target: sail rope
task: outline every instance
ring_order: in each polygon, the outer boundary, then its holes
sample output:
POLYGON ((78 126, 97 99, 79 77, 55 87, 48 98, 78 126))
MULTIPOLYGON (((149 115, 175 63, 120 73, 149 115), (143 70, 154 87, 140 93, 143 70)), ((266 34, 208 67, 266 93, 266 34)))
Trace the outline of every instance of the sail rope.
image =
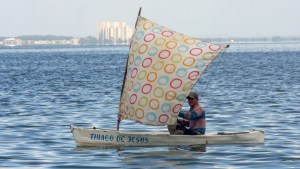
POLYGON ((213 69, 208 81, 205 86, 203 90, 199 95, 200 96, 199 100, 201 100, 201 99, 204 95, 206 91, 206 90, 208 87, 211 81, 213 76, 214 76, 216 71, 223 56, 227 48, 229 48, 229 45, 226 45, 225 49, 221 52, 218 60, 215 67, 213 68, 215 69, 213 69))

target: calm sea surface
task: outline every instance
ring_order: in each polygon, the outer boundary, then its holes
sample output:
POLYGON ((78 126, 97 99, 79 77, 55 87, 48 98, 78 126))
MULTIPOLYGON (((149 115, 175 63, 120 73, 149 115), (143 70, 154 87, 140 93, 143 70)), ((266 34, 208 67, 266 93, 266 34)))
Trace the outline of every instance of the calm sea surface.
MULTIPOLYGON (((119 98, 128 50, 128 46, 120 46, 54 47, 0 47, 0 168, 248 168, 300 168, 300 43, 250 44, 232 44, 224 55, 215 60, 204 74, 195 87, 198 92, 205 92, 200 102, 206 109, 208 122, 207 127, 207 132, 213 132, 240 131, 252 129, 264 130, 266 135, 265 144, 242 144, 212 145, 193 147, 158 147, 88 148, 76 147, 73 137, 69 129, 70 124, 74 124, 81 127, 116 128, 119 98)), ((165 127, 145 127, 129 121, 122 121, 120 130, 165 130, 165 127)))

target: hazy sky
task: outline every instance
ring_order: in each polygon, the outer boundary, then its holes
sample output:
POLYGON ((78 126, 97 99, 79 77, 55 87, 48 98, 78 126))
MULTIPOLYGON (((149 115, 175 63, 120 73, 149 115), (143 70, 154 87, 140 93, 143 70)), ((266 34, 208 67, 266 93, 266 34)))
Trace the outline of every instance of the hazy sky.
POLYGON ((139 7, 142 7, 142 16, 173 30, 188 35, 198 37, 244 37, 277 36, 300 36, 300 0, 0 0, 0 36, 37 35, 62 35, 82 37, 83 36, 96 36, 96 23, 100 21, 124 21, 133 27, 138 13, 139 7))

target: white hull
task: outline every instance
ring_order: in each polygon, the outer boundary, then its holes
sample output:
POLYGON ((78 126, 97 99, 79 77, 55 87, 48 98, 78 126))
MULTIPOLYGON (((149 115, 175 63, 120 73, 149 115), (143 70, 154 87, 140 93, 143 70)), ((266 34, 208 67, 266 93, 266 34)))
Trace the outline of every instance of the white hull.
POLYGON ((247 143, 264 143, 264 132, 262 131, 254 130, 242 132, 230 133, 224 133, 220 134, 216 133, 210 133, 203 135, 172 135, 168 132, 124 132, 113 130, 89 129, 79 128, 75 126, 71 125, 70 128, 75 140, 77 146, 164 146, 187 145, 215 144, 247 143))

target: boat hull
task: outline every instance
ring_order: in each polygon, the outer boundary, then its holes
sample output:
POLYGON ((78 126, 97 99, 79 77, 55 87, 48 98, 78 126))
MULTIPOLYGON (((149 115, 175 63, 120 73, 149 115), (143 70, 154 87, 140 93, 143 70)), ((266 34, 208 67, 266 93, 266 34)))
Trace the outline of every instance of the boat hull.
POLYGON ((203 135, 172 135, 168 132, 124 132, 113 130, 91 129, 79 128, 75 126, 71 125, 70 128, 75 140, 77 146, 164 146, 187 145, 192 145, 215 144, 222 144, 245 143, 264 143, 264 131, 254 130, 242 132, 228 133, 210 133, 203 135))

